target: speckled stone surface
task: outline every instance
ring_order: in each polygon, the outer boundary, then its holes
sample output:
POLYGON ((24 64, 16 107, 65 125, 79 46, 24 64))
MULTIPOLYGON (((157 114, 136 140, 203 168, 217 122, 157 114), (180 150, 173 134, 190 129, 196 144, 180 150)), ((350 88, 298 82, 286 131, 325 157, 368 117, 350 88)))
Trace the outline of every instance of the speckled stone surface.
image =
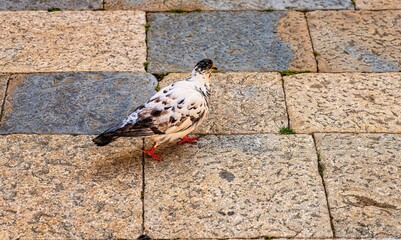
POLYGON ((42 0, 38 1, 32 0, 4 0, 0 2, 0 10, 47 10, 50 8, 59 8, 62 10, 82 10, 99 9, 103 7, 102 0, 70 0, 66 1, 48 0, 42 0))
POLYGON ((141 235, 142 213, 141 191, 142 187, 142 141, 122 141, 109 147, 96 147, 90 140, 95 136, 37 135, 10 135, 0 137, 0 187, 0 235, 7 239, 107 239, 116 238, 133 239, 141 235))
POLYGON ((136 9, 146 11, 166 11, 174 9, 181 9, 190 11, 197 10, 262 10, 273 9, 277 10, 294 9, 306 9, 310 10, 317 9, 352 9, 353 7, 351 1, 345 0, 305 0, 301 1, 297 0, 282 0, 278 1, 270 0, 238 0, 240 1, 224 0, 217 1, 211 0, 200 0, 190 1, 170 0, 171 1, 156 0, 105 0, 105 8, 114 10, 123 9, 136 9))
POLYGON ((315 51, 320 54, 317 58, 320 72, 396 72, 401 71, 401 20, 401 11, 317 11, 307 13, 308 22, 315 51))
POLYGON ((147 15, 150 26, 148 33, 148 59, 149 65, 148 70, 153 73, 176 72, 186 72, 191 71, 194 65, 200 60, 207 57, 213 60, 221 71, 273 71, 290 69, 295 70, 305 70, 316 71, 316 66, 305 20, 303 13, 297 12, 288 13, 284 12, 251 12, 197 12, 181 14, 167 13, 151 13, 147 15))
POLYGON ((323 74, 301 74, 284 77, 286 97, 290 122, 290 126, 298 133, 325 132, 378 132, 401 133, 401 107, 400 103, 401 95, 401 73, 354 73, 334 74, 327 73, 323 74))
MULTIPOLYGON (((281 77, 279 73, 214 73, 211 79, 211 94, 209 115, 206 119, 195 131, 196 133, 209 134, 229 134, 252 133, 278 133, 280 128, 287 127, 288 122, 281 77)), ((186 79, 191 73, 177 73, 166 76, 159 84, 163 87, 180 80, 186 79)))
POLYGON ((43 72, 88 71, 121 71, 144 72, 143 64, 146 60, 145 30, 144 25, 146 21, 144 12, 134 11, 68 11, 58 12, 24 11, 22 12, 0 12, 0 23, 3 33, 0 43, 0 73, 15 72, 22 73, 43 72))
POLYGON ((29 74, 13 75, 10 79, 9 87, 7 93, 4 115, 0 125, 0 133, 31 133, 48 134, 52 133, 87 134, 93 134, 102 132, 122 120, 134 109, 148 100, 155 92, 154 88, 157 84, 157 80, 153 75, 144 73, 57 73, 53 74, 29 74))
POLYGON ((401 9, 401 1, 399 0, 355 0, 356 4, 356 8, 359 10, 360 9, 365 10, 376 10, 401 9))
POLYGON ((3 110, 2 109, 5 98, 6 91, 7 85, 7 84, 9 77, 8 75, 4 75, 0 74, 0 112, 1 114, 3 110))
POLYGON ((400 186, 401 178, 401 135, 381 134, 361 134, 357 135, 345 134, 316 134, 317 146, 324 171, 323 173, 336 236, 340 238, 386 238, 397 239, 401 237, 401 190, 400 186))
POLYGON ((266 236, 279 237, 331 237, 332 235, 324 191, 321 179, 318 172, 316 154, 312 137, 305 135, 209 135, 201 138, 196 145, 163 146, 155 152, 162 154, 164 161, 157 162, 145 159, 145 231, 151 238, 242 238, 266 236))

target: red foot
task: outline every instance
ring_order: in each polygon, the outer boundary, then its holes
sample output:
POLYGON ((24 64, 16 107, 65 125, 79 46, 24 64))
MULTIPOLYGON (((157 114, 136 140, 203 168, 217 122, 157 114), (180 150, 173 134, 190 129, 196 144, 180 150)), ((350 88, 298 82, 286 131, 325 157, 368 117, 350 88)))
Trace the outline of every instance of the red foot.
POLYGON ((155 149, 155 147, 156 143, 154 143, 151 149, 147 150, 146 149, 142 152, 146 153, 149 156, 158 161, 161 161, 162 160, 160 156, 161 155, 158 155, 154 153, 155 149))
POLYGON ((186 143, 193 144, 197 143, 197 140, 200 138, 198 137, 189 138, 187 134, 186 136, 181 139, 182 140, 178 142, 178 144, 182 144, 186 143))

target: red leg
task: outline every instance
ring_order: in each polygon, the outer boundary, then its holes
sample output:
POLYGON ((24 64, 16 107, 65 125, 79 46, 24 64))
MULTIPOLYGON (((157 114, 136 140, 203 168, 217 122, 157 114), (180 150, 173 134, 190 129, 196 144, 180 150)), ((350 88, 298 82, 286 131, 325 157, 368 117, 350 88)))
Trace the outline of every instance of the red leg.
POLYGON ((158 155, 154 153, 155 149, 156 142, 155 142, 152 147, 151 149, 147 150, 145 149, 143 152, 147 154, 149 156, 158 161, 161 161, 161 157, 158 155))
POLYGON ((178 142, 178 144, 182 144, 186 143, 193 144, 197 143, 197 140, 200 138, 198 137, 189 138, 187 134, 186 136, 181 139, 182 140, 178 142))

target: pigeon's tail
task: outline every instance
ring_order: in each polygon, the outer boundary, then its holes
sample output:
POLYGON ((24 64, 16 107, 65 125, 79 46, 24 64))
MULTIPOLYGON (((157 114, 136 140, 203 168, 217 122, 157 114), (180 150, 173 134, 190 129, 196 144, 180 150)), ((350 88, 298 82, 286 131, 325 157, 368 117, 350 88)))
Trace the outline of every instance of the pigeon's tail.
POLYGON ((112 136, 108 135, 108 137, 105 133, 101 134, 92 140, 97 146, 103 146, 107 145, 113 141, 117 138, 119 137, 115 136, 112 136))

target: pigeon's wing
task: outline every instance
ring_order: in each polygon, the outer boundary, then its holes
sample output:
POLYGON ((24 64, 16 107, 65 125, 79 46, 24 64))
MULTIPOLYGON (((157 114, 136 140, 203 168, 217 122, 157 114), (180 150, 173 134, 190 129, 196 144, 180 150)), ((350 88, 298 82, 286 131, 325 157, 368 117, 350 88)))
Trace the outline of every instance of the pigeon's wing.
POLYGON ((103 136, 124 136, 135 137, 148 136, 160 134, 168 134, 183 131, 193 126, 198 124, 200 120, 204 117, 207 112, 207 104, 206 100, 200 91, 185 81, 181 81, 166 87, 161 90, 156 94, 145 104, 139 107, 133 112, 121 123, 105 132, 103 136))

